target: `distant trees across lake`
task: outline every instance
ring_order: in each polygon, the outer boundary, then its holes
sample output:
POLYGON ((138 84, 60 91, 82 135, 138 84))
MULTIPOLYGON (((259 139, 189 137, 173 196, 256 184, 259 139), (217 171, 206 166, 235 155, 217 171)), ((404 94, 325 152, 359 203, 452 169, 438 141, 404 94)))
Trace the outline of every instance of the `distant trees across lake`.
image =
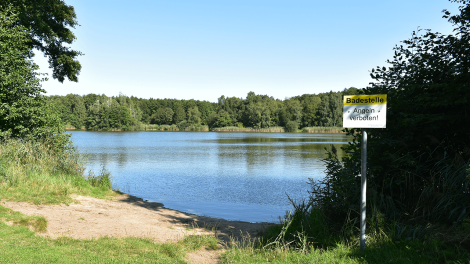
POLYGON ((243 128, 244 127, 258 128, 284 127, 286 131, 295 131, 300 128, 321 126, 326 127, 342 127, 342 96, 359 94, 361 89, 353 88, 348 88, 341 91, 316 94, 306 94, 280 100, 267 95, 258 95, 250 91, 245 99, 234 97, 220 96, 217 103, 195 100, 159 99, 145 99, 122 95, 109 97, 105 95, 90 94, 84 95, 69 94, 65 96, 50 96, 49 99, 58 109, 63 122, 78 129, 84 128, 88 130, 121 130, 125 131, 140 130, 147 124, 164 125, 172 125, 182 130, 188 127, 198 127, 206 125, 210 128, 216 128, 232 126, 243 128))

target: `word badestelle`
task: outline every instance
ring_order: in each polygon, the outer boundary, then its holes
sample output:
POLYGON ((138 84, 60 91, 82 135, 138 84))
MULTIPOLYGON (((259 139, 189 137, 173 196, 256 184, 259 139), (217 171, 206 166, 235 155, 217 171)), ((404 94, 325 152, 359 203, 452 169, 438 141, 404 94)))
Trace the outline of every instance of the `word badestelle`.
POLYGON ((360 98, 356 99, 352 98, 346 98, 346 104, 382 104, 385 102, 387 102, 383 99, 385 98, 380 98, 378 97, 374 98, 368 98, 364 99, 360 98))

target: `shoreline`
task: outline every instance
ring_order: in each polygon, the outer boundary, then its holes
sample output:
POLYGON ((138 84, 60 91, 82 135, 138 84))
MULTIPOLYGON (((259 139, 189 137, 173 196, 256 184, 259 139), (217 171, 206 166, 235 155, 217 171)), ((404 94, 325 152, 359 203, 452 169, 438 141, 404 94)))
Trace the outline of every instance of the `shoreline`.
POLYGON ((312 130, 293 132, 285 132, 284 130, 254 129, 251 128, 247 129, 230 129, 218 128, 215 130, 191 130, 179 131, 179 129, 156 129, 134 130, 129 131, 120 129, 100 130, 95 130, 77 129, 68 127, 64 131, 76 131, 99 132, 206 132, 229 133, 295 133, 318 134, 347 134, 341 130, 343 129, 332 129, 330 130, 326 129, 312 130))
POLYGON ((234 239, 240 241, 244 238, 249 237, 253 238, 258 236, 269 227, 277 224, 268 222, 254 223, 239 221, 234 221, 218 218, 197 215, 167 208, 163 204, 156 202, 149 202, 138 197, 119 192, 118 195, 109 200, 72 194, 74 202, 70 204, 48 205, 37 205, 26 202, 19 202, 2 199, 2 206, 18 211, 26 215, 39 215, 45 217, 49 224, 46 232, 36 234, 44 237, 55 238, 66 236, 78 239, 90 239, 104 237, 137 237, 148 238, 158 242, 178 241, 188 235, 214 235, 227 245, 234 239))

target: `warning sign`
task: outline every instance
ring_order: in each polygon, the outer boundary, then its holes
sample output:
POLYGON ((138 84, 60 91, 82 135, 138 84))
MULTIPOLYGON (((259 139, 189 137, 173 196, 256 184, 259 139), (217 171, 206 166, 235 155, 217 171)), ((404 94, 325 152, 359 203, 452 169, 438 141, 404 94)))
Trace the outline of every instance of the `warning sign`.
POLYGON ((343 127, 348 128, 386 128, 386 112, 387 94, 381 94, 379 95, 360 95, 344 96, 343 103, 343 127))

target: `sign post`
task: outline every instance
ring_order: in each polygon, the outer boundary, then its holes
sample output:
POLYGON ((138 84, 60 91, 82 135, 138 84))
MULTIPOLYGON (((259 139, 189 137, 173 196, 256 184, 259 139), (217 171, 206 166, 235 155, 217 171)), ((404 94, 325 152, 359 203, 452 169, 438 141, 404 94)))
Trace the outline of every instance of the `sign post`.
POLYGON ((367 169, 367 132, 366 128, 386 128, 386 110, 387 94, 382 94, 380 95, 362 95, 344 96, 343 101, 343 128, 362 128, 361 157, 361 190, 360 219, 360 247, 362 253, 365 249, 366 209, 367 169))

